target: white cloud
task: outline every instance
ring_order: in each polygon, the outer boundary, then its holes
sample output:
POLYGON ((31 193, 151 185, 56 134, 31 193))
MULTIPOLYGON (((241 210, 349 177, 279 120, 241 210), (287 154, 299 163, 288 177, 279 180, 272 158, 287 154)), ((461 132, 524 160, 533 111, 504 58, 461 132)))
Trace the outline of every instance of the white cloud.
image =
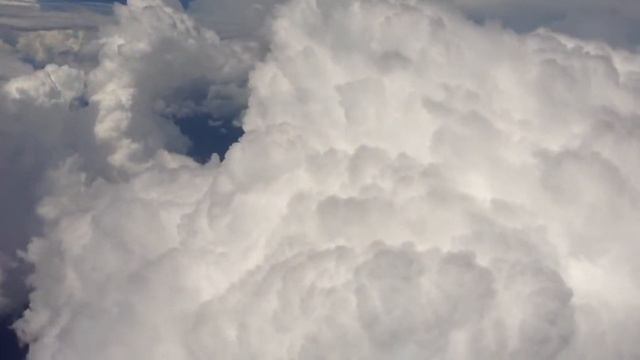
MULTIPOLYGON (((255 61, 256 52, 251 44, 221 41, 214 32, 198 26, 185 14, 174 6, 154 5, 154 1, 131 2, 129 7, 116 7, 116 15, 119 25, 103 30, 101 64, 92 72, 88 86, 88 95, 92 104, 96 104, 98 113, 94 130, 97 143, 106 149, 109 164, 117 171, 135 172, 145 167, 147 163, 159 149, 182 151, 186 148, 187 142, 170 120, 161 116, 166 110, 166 103, 181 107, 176 100, 195 87, 208 86, 211 97, 206 100, 214 101, 216 90, 231 89, 230 94, 246 80, 249 70, 255 61)), ((237 93, 229 102, 244 102, 246 96, 237 93)))
POLYGON ((13 306, 22 306, 21 302, 25 300, 24 278, 25 269, 19 266, 16 251, 24 248, 31 235, 38 231, 39 221, 34 215, 34 208, 43 193, 40 183, 46 171, 57 166, 61 160, 78 152, 87 152, 86 143, 90 142, 89 138, 88 109, 72 110, 72 104, 84 91, 84 75, 81 71, 67 66, 49 65, 43 69, 35 71, 24 64, 19 70, 9 75, 10 79, 0 84, 0 160, 0 168, 3 175, 0 179, 0 238, 0 252, 12 269, 4 289, 13 306))
MULTIPOLYGON (((31 236, 41 233, 41 224, 35 213, 35 205, 48 190, 42 181, 46 173, 59 167, 66 159, 73 157, 90 182, 97 178, 124 179, 147 166, 158 150, 185 151, 188 144, 169 116, 193 105, 193 99, 183 97, 195 88, 204 88, 209 95, 197 101, 198 111, 213 114, 227 114, 231 109, 242 108, 246 102, 246 90, 242 89, 255 56, 255 49, 249 44, 222 41, 211 31, 198 27, 178 8, 151 3, 133 2, 129 7, 118 6, 113 21, 116 25, 103 25, 99 32, 80 30, 57 30, 21 33, 9 43, 0 43, 0 117, 0 168, 5 176, 0 177, 0 235, 0 252, 11 264, 18 263, 16 251, 23 249, 31 236), (41 70, 27 63, 45 64, 41 70), (217 99, 225 99, 226 105, 217 104, 217 99), (171 105, 171 111, 161 104, 171 105)), ((24 282, 23 269, 8 278, 5 290, 13 303, 23 301, 24 286, 14 285, 24 282)))
POLYGON ((22 57, 38 65, 45 65, 53 63, 60 65, 70 65, 76 67, 82 67, 82 61, 90 60, 95 61, 95 53, 90 45, 95 35, 91 31, 70 29, 67 30, 32 31, 21 33, 16 42, 16 48, 22 57))
MULTIPOLYGON (((268 55, 251 74, 249 106, 243 124, 246 134, 228 153, 225 161, 201 165, 167 150, 179 150, 181 139, 169 122, 153 110, 161 98, 171 105, 176 90, 203 76, 213 85, 228 84, 232 94, 255 58, 245 43, 223 42, 176 10, 146 0, 115 10, 120 24, 104 30, 100 66, 84 77, 95 121, 89 126, 91 149, 77 152, 47 177, 46 197, 39 205, 44 235, 30 244, 28 258, 35 266, 31 307, 18 326, 24 339, 30 342, 31 359, 304 359, 323 358, 346 359, 583 359, 634 358, 640 355, 635 339, 640 333, 640 268, 637 262, 639 147, 637 132, 640 61, 636 54, 542 30, 522 36, 495 26, 479 27, 452 12, 422 3, 387 1, 298 0, 277 11, 268 55)), ((73 98, 78 92, 67 80, 81 75, 65 67, 50 67, 6 85, 8 93, 51 101, 73 98), (59 73, 50 89, 43 72, 59 73)))
POLYGON ((84 75, 82 71, 65 66, 60 67, 56 65, 52 64, 47 66, 42 70, 25 76, 13 78, 4 85, 4 89, 10 100, 26 100, 38 105, 49 104, 58 102, 62 102, 68 104, 72 100, 82 95, 84 90, 84 75))

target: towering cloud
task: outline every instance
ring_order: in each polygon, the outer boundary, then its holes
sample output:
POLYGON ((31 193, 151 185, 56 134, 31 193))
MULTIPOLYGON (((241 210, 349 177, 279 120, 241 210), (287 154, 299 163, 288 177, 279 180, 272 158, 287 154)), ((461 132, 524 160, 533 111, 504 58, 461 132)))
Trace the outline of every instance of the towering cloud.
POLYGON ((30 306, 17 327, 34 360, 117 359, 633 359, 640 356, 640 266, 638 262, 640 150, 639 124, 640 62, 638 54, 544 30, 521 34, 493 25, 477 25, 442 3, 394 0, 296 0, 275 9, 267 56, 256 64, 257 50, 251 43, 223 39, 192 21, 175 2, 137 0, 115 10, 117 24, 101 29, 97 67, 50 65, 35 71, 16 62, 3 86, 5 153, 0 163, 15 173, 38 170, 38 210, 42 228, 25 255, 34 268, 30 306), (172 121, 194 112, 235 113, 248 101, 243 88, 250 70, 248 106, 242 121, 245 134, 224 159, 201 165, 182 155, 188 145, 172 121), (35 147, 13 139, 34 139, 35 147), (205 93, 194 102, 190 93, 205 93))
POLYGON ((131 2, 129 7, 117 6, 113 19, 98 30, 77 29, 3 33, 7 41, 0 43, 0 117, 0 168, 2 172, 0 183, 0 273, 11 272, 1 290, 10 301, 12 307, 21 306, 26 297, 24 293, 24 270, 16 253, 24 248, 30 237, 41 233, 41 221, 35 214, 35 206, 50 190, 44 179, 47 173, 58 168, 68 161, 73 161, 91 182, 100 179, 125 181, 131 175, 144 170, 160 148, 184 153, 190 144, 173 123, 195 113, 226 117, 241 111, 246 104, 246 84, 248 72, 255 60, 256 46, 247 43, 222 41, 211 31, 197 27, 182 11, 179 4, 164 5, 160 2, 131 2))

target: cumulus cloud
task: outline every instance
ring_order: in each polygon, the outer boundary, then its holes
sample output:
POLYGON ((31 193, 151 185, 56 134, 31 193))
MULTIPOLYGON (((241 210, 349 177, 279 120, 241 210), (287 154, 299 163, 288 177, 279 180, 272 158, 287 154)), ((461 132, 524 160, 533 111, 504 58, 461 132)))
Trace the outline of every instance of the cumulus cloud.
MULTIPOLYGON (((29 308, 16 328, 30 346, 30 359, 392 359, 632 359, 640 356, 640 287, 638 202, 640 61, 635 53, 545 30, 519 34, 491 24, 485 26, 469 21, 450 7, 423 2, 380 0, 376 1, 296 0, 275 10, 267 55, 250 74, 248 107, 241 122, 246 133, 221 162, 215 157, 203 166, 180 154, 188 144, 172 123, 172 116, 202 111, 227 113, 244 106, 246 77, 259 55, 252 43, 221 40, 215 33, 199 26, 174 3, 140 0, 115 8, 116 25, 101 29, 98 65, 90 71, 54 64, 13 77, 2 86, 11 121, 2 122, 8 139, 34 137, 40 148, 9 142, 9 150, 26 149, 41 157, 38 211, 42 228, 25 255, 35 268, 29 308), (179 95, 206 88, 198 103, 179 95)), ((21 170, 12 156, 0 163, 21 170)))
POLYGON ((95 33, 90 31, 74 29, 68 29, 66 30, 30 31, 21 33, 16 39, 15 46, 22 59, 39 67, 45 66, 49 64, 66 65, 72 66, 78 68, 85 68, 94 66, 97 50, 95 44, 95 33), (90 66, 83 64, 89 62, 90 66))
POLYGON ((126 173, 142 169, 158 150, 184 151, 188 144, 177 128, 166 116, 188 114, 196 109, 216 115, 220 112, 243 108, 247 96, 240 90, 246 82, 248 72, 255 60, 256 49, 252 44, 222 41, 214 32, 198 26, 182 11, 178 2, 167 4, 155 1, 132 1, 128 7, 118 6, 116 10, 118 25, 103 30, 103 45, 100 57, 101 64, 92 72, 88 86, 88 95, 91 103, 96 105, 98 112, 94 131, 96 139, 104 149, 111 167, 126 173), (203 91, 205 95, 196 100, 186 94, 203 91), (227 107, 220 106, 215 100, 224 98, 227 107))
POLYGON ((52 65, 36 71, 24 64, 10 79, 2 84, 0 99, 0 168, 3 175, 0 179, 0 210, 3 215, 0 219, 0 251, 7 260, 6 265, 12 271, 17 271, 17 275, 6 277, 9 284, 5 287, 14 303, 25 301, 24 290, 24 269, 19 269, 16 251, 24 248, 29 238, 38 227, 39 222, 34 215, 34 207, 43 194, 39 189, 40 182, 48 168, 56 166, 57 162, 82 150, 79 145, 88 138, 89 132, 83 120, 88 113, 86 109, 71 110, 73 102, 83 92, 84 76, 81 71, 65 66, 52 65))
POLYGON ((239 42, 230 43, 220 40, 215 33, 197 26, 183 13, 179 5, 150 2, 131 2, 130 6, 117 6, 113 19, 98 30, 56 30, 23 32, 7 35, 7 42, 0 43, 0 117, 0 167, 3 175, 0 179, 0 238, 1 269, 19 273, 8 277, 4 288, 15 307, 24 300, 24 272, 16 253, 25 247, 30 238, 41 231, 41 222, 35 213, 36 205, 49 190, 43 178, 71 157, 92 182, 96 178, 123 179, 145 168, 159 149, 186 152, 190 143, 180 132, 174 123, 194 112, 202 116, 227 118, 243 109, 247 100, 245 86, 249 69, 253 63, 256 51, 252 45, 239 42), (199 92, 206 94, 201 98, 187 95, 199 92))

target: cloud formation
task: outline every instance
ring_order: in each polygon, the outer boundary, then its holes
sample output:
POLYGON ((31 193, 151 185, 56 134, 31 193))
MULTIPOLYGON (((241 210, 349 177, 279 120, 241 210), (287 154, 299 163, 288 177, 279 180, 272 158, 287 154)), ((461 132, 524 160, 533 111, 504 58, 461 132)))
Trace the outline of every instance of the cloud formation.
MULTIPOLYGON (((636 49, 640 46, 640 4, 634 0, 614 0, 605 2, 597 0, 416 0, 415 2, 426 4, 434 3, 463 12, 467 17, 479 23, 496 22, 506 27, 522 33, 530 32, 540 28, 548 28, 554 31, 589 40, 602 41, 614 46, 636 49)), ((256 1, 252 0, 194 0, 189 2, 188 11, 201 24, 213 28, 223 37, 261 38, 268 28, 274 10, 287 2, 283 0, 256 1)))
POLYGON ((41 236, 31 242, 26 257, 34 266, 30 307, 16 328, 30 347, 30 359, 390 359, 632 359, 640 356, 636 339, 640 334, 638 215, 640 61, 635 53, 545 30, 519 34, 492 24, 481 27, 443 4, 409 1, 297 0, 276 9, 269 38, 269 53, 250 73, 248 107, 242 121, 245 134, 221 162, 214 158, 203 166, 182 155, 188 143, 171 122, 175 114, 204 110, 214 113, 243 107, 245 78, 260 55, 250 42, 226 41, 191 20, 174 1, 137 0, 115 8, 116 24, 100 30, 98 64, 92 69, 52 64, 35 71, 16 62, 2 93, 11 120, 2 122, 11 154, 32 152, 23 168, 13 154, 0 162, 16 173, 34 168, 41 173, 38 213, 42 222, 41 236), (196 104, 180 96, 204 87, 205 93, 196 104), (32 137, 39 147, 10 141, 32 137))
POLYGON ((0 87, 0 168, 6 176, 0 177, 0 237, 0 269, 19 273, 9 276, 4 290, 15 307, 24 300, 24 272, 15 253, 25 248, 29 238, 41 232, 41 221, 35 214, 35 206, 49 191, 43 178, 71 158, 92 182, 97 179, 123 180, 147 167, 153 156, 161 149, 185 153, 190 143, 180 132, 174 122, 194 113, 215 117, 227 117, 245 106, 247 97, 245 87, 248 72, 255 60, 255 46, 239 42, 230 43, 222 41, 211 31, 196 26, 174 3, 173 7, 157 3, 131 2, 130 6, 117 6, 112 25, 103 25, 99 31, 87 29, 35 31, 4 34, 7 42, 0 43, 0 87))
POLYGON ((636 48, 640 45, 640 4, 634 0, 615 0, 606 2, 594 0, 461 0, 438 0, 444 3, 451 4, 460 9, 473 18, 480 20, 500 20, 505 24, 520 31, 530 31, 542 26, 582 38, 604 41, 617 46, 636 48))
POLYGON ((265 0, 261 1, 249 0, 194 0, 189 3, 188 11, 197 21, 206 26, 213 28, 218 34, 224 38, 253 38, 260 37, 268 32, 268 23, 275 7, 286 2, 282 0, 265 0))
POLYGON ((107 15, 111 8, 110 4, 105 3, 81 1, 69 2, 65 2, 59 1, 55 2, 41 2, 37 0, 0 0, 0 31, 4 32, 9 31, 25 31, 44 30, 67 29, 76 29, 80 28, 89 29, 94 29, 110 21, 107 15))

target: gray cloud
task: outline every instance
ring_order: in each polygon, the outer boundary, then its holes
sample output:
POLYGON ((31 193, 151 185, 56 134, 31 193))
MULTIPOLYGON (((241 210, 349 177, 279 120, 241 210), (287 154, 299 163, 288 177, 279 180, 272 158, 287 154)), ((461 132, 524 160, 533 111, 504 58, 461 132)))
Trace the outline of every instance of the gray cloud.
MULTIPOLYGON (((94 29, 109 21, 109 17, 105 14, 97 11, 95 4, 92 9, 82 5, 77 5, 70 3, 59 3, 55 8, 43 9, 37 0, 2 0, 0 3, 0 31, 23 31, 42 30, 65 29, 76 29, 81 28, 94 29)), ((105 4, 98 8, 110 9, 109 5, 105 4)))
POLYGON ((88 180, 126 178, 133 172, 144 169, 154 154, 161 148, 184 153, 189 142, 172 122, 171 114, 189 112, 193 105, 178 90, 189 92, 191 88, 204 88, 208 95, 196 110, 202 113, 228 112, 230 108, 242 108, 246 102, 246 90, 242 89, 255 55, 252 45, 237 42, 231 45, 220 41, 215 33, 197 27, 178 9, 154 14, 154 7, 132 4, 131 8, 119 6, 112 20, 95 30, 78 29, 70 30, 25 31, 9 34, 7 43, 0 43, 0 59, 3 65, 0 69, 0 116, 0 168, 5 175, 0 180, 0 225, 0 268, 13 274, 5 277, 4 291, 14 307, 25 301, 25 269, 16 253, 24 249, 30 238, 41 233, 41 223, 36 213, 37 204, 48 191, 42 180, 71 157, 86 174, 88 180), (226 107, 217 103, 223 97, 226 107))
MULTIPOLYGON (((101 161, 70 158, 46 177, 46 197, 38 204, 44 232, 29 245, 28 258, 35 267, 30 309, 18 325, 22 338, 30 343, 32 359, 251 359, 313 358, 572 359, 634 358, 640 350, 631 339, 640 332, 638 245, 638 139, 636 132, 639 61, 634 53, 544 30, 520 35, 495 26, 481 26, 436 5, 385 1, 322 1, 298 0, 277 11, 269 41, 270 52, 251 72, 249 106, 243 121, 245 136, 229 150, 225 162, 212 161, 202 167, 179 153, 180 138, 151 108, 172 86, 208 73, 219 83, 241 78, 256 59, 245 43, 223 42, 173 8, 145 0, 117 9, 118 25, 104 30, 100 65, 84 78, 96 116, 92 134, 100 149, 101 161), (90 172, 86 166, 98 164, 104 172, 90 172)), ((6 92, 45 99, 69 98, 79 81, 62 81, 79 75, 71 69, 50 68, 67 87, 44 92, 36 75, 5 85, 6 92)))
MULTIPOLYGON (((449 0, 418 0, 423 3, 438 3, 464 12, 469 18, 481 22, 499 22, 503 25, 519 32, 529 32, 542 27, 550 28, 556 31, 580 38, 603 41, 616 46, 635 48, 640 44, 640 3, 634 0, 616 0, 612 1, 586 0, 449 0)), ((286 2, 282 0, 256 1, 252 0, 196 0, 191 3, 189 11, 200 22, 215 29, 224 37, 253 37, 257 34, 264 31, 275 8, 286 2)))
POLYGON ((454 5, 475 19, 496 20, 502 21, 506 25, 521 31, 530 31, 542 26, 574 36, 590 39, 605 41, 615 45, 636 48, 640 43, 640 3, 633 0, 623 0, 605 1, 589 0, 585 1, 571 0, 552 1, 548 0, 483 0, 478 1, 462 0, 440 0, 445 3, 454 5))

